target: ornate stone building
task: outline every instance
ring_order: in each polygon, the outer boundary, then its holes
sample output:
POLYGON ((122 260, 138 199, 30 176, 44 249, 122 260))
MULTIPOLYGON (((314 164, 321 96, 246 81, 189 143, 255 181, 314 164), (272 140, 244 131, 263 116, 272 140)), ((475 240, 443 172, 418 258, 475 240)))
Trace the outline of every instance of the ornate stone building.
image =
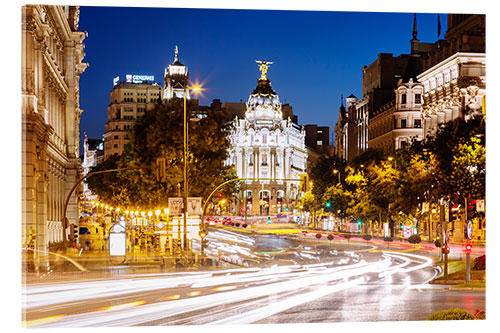
POLYGON ((417 77, 424 87, 422 112, 424 132, 425 136, 434 134, 439 124, 452 120, 458 117, 468 117, 476 113, 481 113, 483 98, 486 94, 486 72, 485 15, 475 14, 448 14, 448 27, 444 40, 440 40, 435 43, 433 51, 424 60, 424 71, 417 77))
POLYGON ((375 111, 369 122, 368 130, 369 134, 368 147, 380 149, 389 154, 398 149, 403 149, 410 145, 414 141, 419 141, 423 139, 423 134, 421 113, 421 109, 423 90, 422 84, 415 82, 411 77, 407 83, 399 82, 398 87, 395 91, 395 99, 375 111))
POLYGON ((294 123, 289 119, 283 119, 282 106, 276 93, 271 86, 271 81, 266 77, 267 68, 270 63, 260 62, 261 76, 257 83, 257 87, 250 95, 248 100, 244 119, 235 119, 230 139, 232 147, 226 164, 235 166, 238 178, 257 178, 257 180, 247 180, 241 188, 240 203, 244 205, 249 215, 273 215, 288 209, 292 211, 300 196, 299 183, 300 174, 305 174, 307 165, 307 152, 305 144, 305 130, 294 123), (297 179, 297 181, 284 181, 278 179, 297 179), (267 178, 272 180, 263 180, 258 178, 267 178))
MULTIPOLYGON (((67 194, 79 178, 80 165, 79 152, 79 124, 82 111, 79 104, 79 78, 88 66, 83 60, 85 32, 78 30, 79 16, 79 6, 26 5, 22 9, 22 89, 21 93, 22 135, 22 243, 34 250, 35 268, 41 270, 47 269, 47 253, 50 243, 62 241, 66 236, 66 227, 63 214, 67 194)), ((78 224, 78 199, 75 193, 70 198, 66 214, 71 224, 78 224)))

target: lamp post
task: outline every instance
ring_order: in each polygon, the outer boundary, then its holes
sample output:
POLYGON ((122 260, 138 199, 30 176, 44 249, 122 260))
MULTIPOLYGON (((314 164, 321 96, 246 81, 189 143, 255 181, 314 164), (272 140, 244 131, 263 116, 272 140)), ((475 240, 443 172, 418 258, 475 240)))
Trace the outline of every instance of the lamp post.
POLYGON ((188 137, 187 110, 187 101, 186 94, 188 89, 192 90, 193 92, 197 92, 201 91, 201 86, 197 85, 190 88, 187 87, 187 74, 185 80, 183 87, 183 135, 184 139, 183 144, 184 151, 183 166, 183 179, 184 183, 183 194, 183 229, 184 237, 183 235, 184 250, 188 250, 187 231, 187 205, 188 191, 187 174, 188 176, 187 167, 187 162, 189 149, 188 146, 188 137))
POLYGON ((338 175, 338 184, 340 184, 340 174, 339 170, 335 169, 334 168, 333 173, 338 175))

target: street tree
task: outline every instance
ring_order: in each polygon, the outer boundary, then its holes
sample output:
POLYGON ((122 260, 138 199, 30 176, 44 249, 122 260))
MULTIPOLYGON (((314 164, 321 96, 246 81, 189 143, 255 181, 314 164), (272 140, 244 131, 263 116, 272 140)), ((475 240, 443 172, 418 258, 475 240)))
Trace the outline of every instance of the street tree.
MULTIPOLYGON (((126 167, 155 165, 158 158, 164 158, 166 162, 165 178, 159 181, 154 168, 147 168, 139 170, 121 172, 116 175, 116 183, 113 187, 95 186, 90 188, 101 197, 105 197, 119 206, 141 207, 151 209, 160 205, 164 205, 168 197, 180 195, 183 187, 183 164, 184 152, 183 131, 184 111, 182 99, 173 98, 164 105, 158 103, 154 109, 146 111, 144 115, 136 120, 128 134, 129 142, 125 147, 125 151, 118 159, 117 164, 126 167), (118 200, 117 193, 123 193, 122 199, 118 200)), ((227 112, 209 112, 205 118, 195 118, 193 112, 194 106, 189 100, 187 112, 189 135, 188 176, 189 196, 199 196, 205 198, 217 186, 234 175, 231 171, 231 167, 224 165, 229 146, 228 134, 231 118, 227 112)), ((95 184, 103 178, 96 175, 95 184)))

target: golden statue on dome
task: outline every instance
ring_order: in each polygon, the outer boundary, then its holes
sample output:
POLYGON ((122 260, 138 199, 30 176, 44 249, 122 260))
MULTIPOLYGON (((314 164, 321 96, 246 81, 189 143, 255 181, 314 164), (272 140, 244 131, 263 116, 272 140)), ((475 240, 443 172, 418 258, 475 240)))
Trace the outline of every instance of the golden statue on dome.
POLYGON ((267 75, 266 77, 267 70, 269 65, 273 64, 273 62, 269 62, 265 61, 256 60, 257 63, 261 65, 259 65, 259 70, 261 71, 261 75, 260 80, 267 80, 267 75))

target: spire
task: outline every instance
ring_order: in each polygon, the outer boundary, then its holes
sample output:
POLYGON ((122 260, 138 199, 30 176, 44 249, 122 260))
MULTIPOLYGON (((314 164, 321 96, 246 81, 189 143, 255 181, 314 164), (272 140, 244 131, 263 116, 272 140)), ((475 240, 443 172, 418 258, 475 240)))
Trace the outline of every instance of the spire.
POLYGON ((412 32, 413 39, 411 40, 418 40, 417 37, 418 33, 417 35, 417 22, 416 13, 414 13, 414 18, 413 29, 413 34, 412 32))
POLYGON ((411 47, 411 54, 418 54, 419 52, 419 41, 417 38, 418 33, 417 32, 417 20, 416 13, 414 13, 413 34, 412 32, 413 39, 411 41, 410 39, 411 47))
POLYGON ((178 62, 179 61, 178 56, 178 47, 176 44, 175 49, 175 55, 174 62, 178 62))

